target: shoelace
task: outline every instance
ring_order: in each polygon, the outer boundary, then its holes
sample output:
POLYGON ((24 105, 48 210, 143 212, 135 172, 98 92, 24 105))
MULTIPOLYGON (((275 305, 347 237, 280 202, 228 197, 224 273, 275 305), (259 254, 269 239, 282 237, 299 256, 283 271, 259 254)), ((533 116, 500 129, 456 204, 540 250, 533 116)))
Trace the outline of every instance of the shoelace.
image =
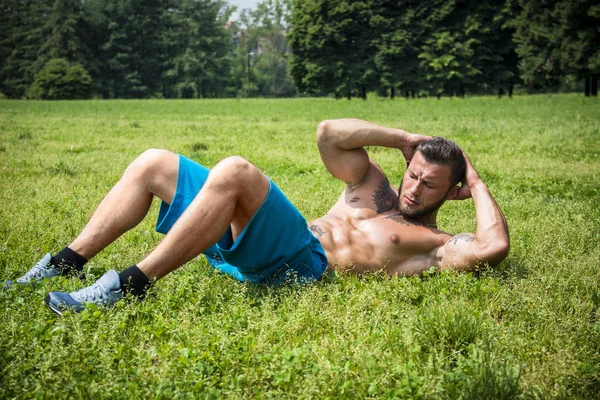
POLYGON ((44 271, 47 269, 44 263, 40 262, 39 262, 33 266, 22 278, 27 278, 25 279, 33 278, 40 279, 44 277, 44 271))
POLYGON ((80 301, 89 302, 103 301, 107 299, 106 293, 106 289, 102 286, 102 288, 100 282, 97 282, 92 285, 88 287, 82 289, 72 294, 72 298, 76 296, 83 299, 80 301))

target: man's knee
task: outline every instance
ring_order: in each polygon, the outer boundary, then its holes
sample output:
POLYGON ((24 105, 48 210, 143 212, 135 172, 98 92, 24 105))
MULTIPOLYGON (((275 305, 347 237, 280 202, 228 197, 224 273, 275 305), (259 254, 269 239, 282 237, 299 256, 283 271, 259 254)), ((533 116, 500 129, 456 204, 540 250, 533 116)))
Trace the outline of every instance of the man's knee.
POLYGON ((161 149, 148 149, 141 154, 134 162, 139 163, 146 166, 151 166, 162 165, 166 159, 171 159, 175 154, 167 150, 161 149))
POLYGON ((231 156, 219 162, 211 171, 211 175, 213 175, 213 180, 215 180, 222 184, 232 187, 237 187, 241 185, 245 185, 252 184, 252 181, 261 178, 262 174, 254 165, 242 157, 236 156, 231 156))
POLYGON ((175 154, 169 151, 161 149, 149 149, 145 151, 132 162, 127 169, 128 171, 147 172, 147 171, 154 172, 162 167, 167 166, 168 162, 172 160, 175 154))
POLYGON ((224 159, 217 164, 214 168, 215 172, 222 174, 234 176, 243 176, 256 170, 255 166, 247 160, 239 156, 231 156, 224 159))

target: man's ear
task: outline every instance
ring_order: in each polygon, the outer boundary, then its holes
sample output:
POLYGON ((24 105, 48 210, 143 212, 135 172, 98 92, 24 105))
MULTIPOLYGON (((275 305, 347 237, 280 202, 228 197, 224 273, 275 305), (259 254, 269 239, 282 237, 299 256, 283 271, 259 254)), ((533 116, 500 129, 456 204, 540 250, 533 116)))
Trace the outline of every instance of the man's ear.
POLYGON ((459 186, 455 186, 451 188, 446 197, 446 200, 453 200, 457 197, 458 191, 459 193, 460 187, 459 186))

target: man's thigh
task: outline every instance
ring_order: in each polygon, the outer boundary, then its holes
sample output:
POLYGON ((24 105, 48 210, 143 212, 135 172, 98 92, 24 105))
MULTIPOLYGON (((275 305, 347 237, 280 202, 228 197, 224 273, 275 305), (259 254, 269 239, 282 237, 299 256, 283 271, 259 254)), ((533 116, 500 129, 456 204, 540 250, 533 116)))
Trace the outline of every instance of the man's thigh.
MULTIPOLYGON (((207 181, 205 191, 201 193, 202 199, 207 202, 212 201, 214 195, 219 201, 226 202, 235 201, 232 218, 230 223, 234 240, 242 232, 264 201, 269 192, 270 180, 253 164, 239 156, 233 156, 225 159, 218 163, 210 172, 207 181)), ((221 205, 225 208, 232 204, 217 203, 217 208, 221 205)))
POLYGON ((302 215, 273 182, 269 181, 270 185, 268 193, 264 201, 237 238, 224 238, 218 242, 217 247, 224 262, 237 268, 246 280, 274 282, 278 281, 289 272, 306 277, 310 280, 319 279, 327 264, 326 256, 318 239, 314 237, 308 228, 306 221, 302 215))
POLYGON ((166 234, 195 198, 204 185, 211 170, 183 156, 179 155, 179 161, 175 194, 170 203, 163 200, 161 204, 158 218, 156 224, 156 231, 160 233, 166 234))

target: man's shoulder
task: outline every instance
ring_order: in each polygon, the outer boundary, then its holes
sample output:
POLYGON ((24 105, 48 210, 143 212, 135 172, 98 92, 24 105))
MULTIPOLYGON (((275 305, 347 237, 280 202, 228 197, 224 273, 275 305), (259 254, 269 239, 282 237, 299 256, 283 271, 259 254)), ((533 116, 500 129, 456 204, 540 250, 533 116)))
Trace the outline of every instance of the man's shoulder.
POLYGON ((370 208, 374 210, 379 214, 393 210, 397 205, 397 193, 392 187, 388 178, 381 168, 371 160, 371 165, 367 174, 361 182, 353 185, 347 185, 344 194, 346 198, 346 203, 351 206, 356 206, 370 208))

